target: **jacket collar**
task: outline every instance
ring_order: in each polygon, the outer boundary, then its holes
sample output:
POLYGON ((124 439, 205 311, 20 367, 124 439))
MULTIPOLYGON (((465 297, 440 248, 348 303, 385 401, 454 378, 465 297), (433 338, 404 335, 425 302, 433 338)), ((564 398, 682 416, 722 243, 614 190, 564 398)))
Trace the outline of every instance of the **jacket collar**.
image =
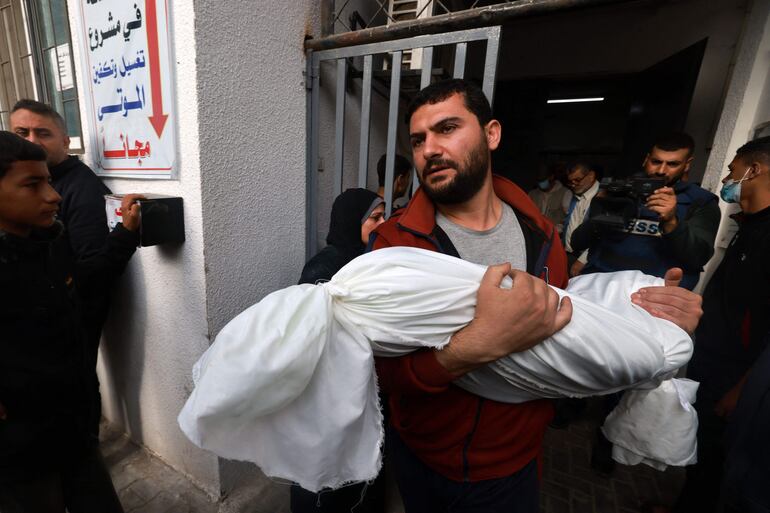
MULTIPOLYGON (((503 201, 509 205, 531 225, 539 229, 550 237, 551 227, 549 222, 540 213, 536 206, 522 189, 502 176, 493 175, 493 186, 495 194, 503 201)), ((435 205, 420 187, 399 218, 397 224, 404 229, 427 236, 433 233, 435 226, 435 205)))
POLYGON ((80 163, 80 160, 75 156, 70 155, 64 160, 55 166, 49 167, 49 171, 51 175, 51 180, 56 181, 60 179, 66 174, 80 163))
POLYGON ((744 225, 750 225, 756 223, 760 223, 770 218, 770 206, 753 214, 749 214, 742 212, 735 213, 730 216, 732 218, 737 222, 744 225))

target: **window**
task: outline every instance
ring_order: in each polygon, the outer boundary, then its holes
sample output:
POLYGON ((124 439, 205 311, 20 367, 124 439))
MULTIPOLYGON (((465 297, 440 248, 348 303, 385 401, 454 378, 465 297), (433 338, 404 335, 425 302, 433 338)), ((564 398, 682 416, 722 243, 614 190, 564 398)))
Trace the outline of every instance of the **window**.
POLYGON ((28 26, 26 12, 21 0, 0 0, 0 129, 9 130, 9 118, 10 110, 15 102, 21 98, 38 98, 35 80, 33 56, 27 29, 28 26))

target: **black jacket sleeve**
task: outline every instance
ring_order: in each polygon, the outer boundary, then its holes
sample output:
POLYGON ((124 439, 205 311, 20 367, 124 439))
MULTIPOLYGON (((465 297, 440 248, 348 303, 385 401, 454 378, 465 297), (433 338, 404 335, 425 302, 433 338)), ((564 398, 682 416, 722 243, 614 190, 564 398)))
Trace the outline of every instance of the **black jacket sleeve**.
POLYGON ((66 192, 63 196, 62 212, 66 212, 66 216, 63 220, 66 226, 71 247, 77 260, 86 259, 99 253, 104 245, 109 232, 106 215, 104 196, 109 190, 94 176, 68 184, 66 192))
POLYGON ((117 277, 123 272, 128 262, 134 253, 139 243, 139 232, 132 232, 124 228, 122 224, 118 224, 113 231, 109 233, 103 246, 96 254, 84 259, 77 259, 75 263, 75 277, 78 288, 83 294, 91 294, 108 290, 117 277))
POLYGON ((668 245, 676 259, 680 261, 686 268, 699 269, 705 265, 714 253, 714 243, 721 218, 721 214, 716 197, 704 204, 693 205, 688 212, 685 219, 679 221, 677 226, 672 232, 663 235, 663 239, 668 245))

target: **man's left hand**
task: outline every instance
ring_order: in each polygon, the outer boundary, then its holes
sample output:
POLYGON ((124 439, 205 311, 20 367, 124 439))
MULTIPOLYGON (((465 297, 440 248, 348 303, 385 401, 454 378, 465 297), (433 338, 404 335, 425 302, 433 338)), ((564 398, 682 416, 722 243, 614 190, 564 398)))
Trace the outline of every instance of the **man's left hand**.
POLYGON ((676 209, 677 201, 674 189, 670 187, 664 187, 657 190, 648 197, 646 205, 648 209, 658 214, 663 233, 668 233, 674 230, 678 223, 676 216, 676 209))
POLYGON ((693 292, 678 286, 683 276, 682 270, 678 268, 672 268, 667 271, 664 278, 665 286, 644 287, 631 295, 632 302, 643 308, 653 316, 671 321, 692 336, 703 313, 701 296, 693 292))
POLYGON ((585 265, 584 263, 579 260, 577 260, 571 265, 569 273, 570 277, 574 277, 580 274, 585 265))
POLYGON ((716 415, 723 418, 729 417, 735 409, 740 395, 740 388, 733 387, 718 401, 714 408, 716 415))

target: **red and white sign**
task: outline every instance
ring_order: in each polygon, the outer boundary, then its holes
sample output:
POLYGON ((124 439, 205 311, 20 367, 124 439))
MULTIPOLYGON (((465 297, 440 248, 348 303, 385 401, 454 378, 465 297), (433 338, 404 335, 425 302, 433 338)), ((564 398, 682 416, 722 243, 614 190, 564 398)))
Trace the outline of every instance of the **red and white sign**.
POLYGON ((172 177, 176 158, 175 123, 172 92, 172 71, 170 66, 168 8, 166 0, 78 0, 85 68, 83 90, 87 99, 91 126, 94 130, 96 143, 95 170, 101 176, 168 179, 172 177))

